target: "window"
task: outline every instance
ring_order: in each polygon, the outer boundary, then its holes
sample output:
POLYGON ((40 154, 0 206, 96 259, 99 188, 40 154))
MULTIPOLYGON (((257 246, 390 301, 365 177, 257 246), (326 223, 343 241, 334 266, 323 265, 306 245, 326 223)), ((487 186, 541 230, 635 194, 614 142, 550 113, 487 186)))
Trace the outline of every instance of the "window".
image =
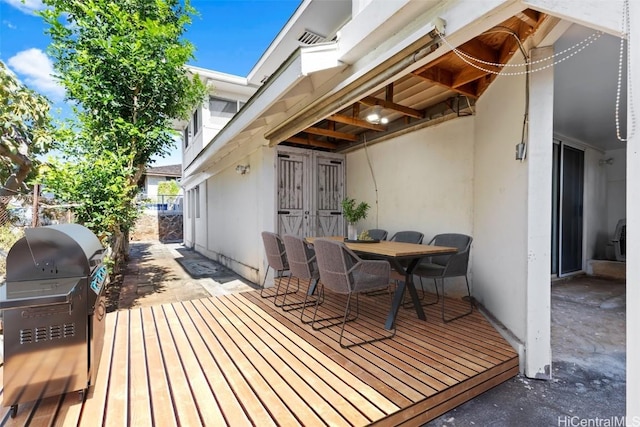
POLYGON ((195 201, 195 216, 196 218, 200 218, 200 187, 199 185, 194 189, 195 201))
POLYGON ((189 127, 187 124, 187 126, 184 130, 183 134, 184 146, 185 150, 189 145, 189 137, 190 133, 189 131, 189 127))
POLYGON ((197 108, 193 114, 192 120, 193 128, 193 133, 195 136, 198 132, 200 127, 199 126, 199 113, 198 115, 199 110, 197 108))
POLYGON ((209 109, 211 117, 215 117, 232 118, 238 111, 238 101, 225 99, 211 96, 209 98, 209 109))

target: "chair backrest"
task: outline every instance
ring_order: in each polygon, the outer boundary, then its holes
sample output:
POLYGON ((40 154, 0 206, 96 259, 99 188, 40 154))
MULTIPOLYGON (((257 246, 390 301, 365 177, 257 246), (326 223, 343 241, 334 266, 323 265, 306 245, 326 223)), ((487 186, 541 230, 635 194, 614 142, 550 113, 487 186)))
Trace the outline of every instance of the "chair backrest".
POLYGON ((302 238, 292 235, 284 235, 283 239, 290 271, 293 276, 302 279, 312 279, 318 276, 318 272, 315 252, 302 238))
POLYGON ((424 234, 420 232, 416 231, 399 231, 393 235, 390 241, 409 243, 421 244, 423 240, 424 234))
POLYGON ((269 266, 275 270, 280 271, 288 270, 289 268, 284 244, 281 238, 276 234, 271 232, 263 231, 262 233, 262 237, 269 266))
POLYGON ((444 277, 453 277, 466 275, 468 267, 470 248, 473 238, 467 235, 454 233, 443 233, 435 236, 428 244, 438 246, 456 247, 459 251, 453 255, 435 256, 431 258, 431 263, 446 266, 444 277))
POLYGON ((341 242, 325 239, 315 239, 314 244, 321 283, 327 288, 334 292, 341 293, 349 293, 353 286, 353 278, 350 272, 353 267, 361 260, 341 242))
POLYGON ((368 234, 372 239, 376 240, 385 240, 387 237, 388 233, 386 230, 380 229, 370 229, 369 231, 368 229, 368 234))

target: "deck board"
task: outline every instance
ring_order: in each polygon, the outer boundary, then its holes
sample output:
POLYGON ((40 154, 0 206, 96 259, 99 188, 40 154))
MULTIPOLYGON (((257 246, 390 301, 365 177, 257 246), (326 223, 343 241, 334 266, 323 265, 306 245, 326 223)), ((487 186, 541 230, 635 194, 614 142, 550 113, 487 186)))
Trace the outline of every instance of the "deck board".
MULTIPOLYGON (((425 306, 427 322, 419 321, 411 308, 399 310, 396 337, 344 350, 338 345, 339 327, 331 327, 316 331, 300 321, 300 307, 285 311, 273 305, 273 298, 261 298, 258 291, 108 313, 103 353, 95 385, 83 403, 76 392, 19 405, 17 418, 9 418, 9 408, 0 408, 0 424, 32 426, 69 425, 195 425, 234 426, 255 425, 410 426, 421 425, 510 378, 518 373, 518 355, 477 310, 471 315, 446 324, 440 320, 440 305, 425 306)), ((390 304, 389 295, 361 297, 359 318, 345 328, 345 338, 357 341, 386 333, 382 328, 390 304)), ((342 314, 344 297, 329 294, 319 309, 319 316, 342 314)), ((462 312, 468 306, 461 300, 447 299, 447 310, 462 312)), ((302 282, 299 293, 288 297, 288 301, 302 301, 307 287, 302 282)))

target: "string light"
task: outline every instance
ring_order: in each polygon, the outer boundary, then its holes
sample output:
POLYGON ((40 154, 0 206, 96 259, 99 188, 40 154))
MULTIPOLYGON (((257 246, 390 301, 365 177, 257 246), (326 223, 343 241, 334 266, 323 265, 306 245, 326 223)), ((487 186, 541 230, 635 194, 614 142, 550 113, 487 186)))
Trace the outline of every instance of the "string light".
MULTIPOLYGON (((517 76, 534 73, 548 69, 563 62, 579 53, 589 46, 603 35, 603 31, 596 31, 585 39, 568 48, 542 59, 531 61, 525 56, 526 63, 505 64, 486 61, 472 56, 460 50, 451 44, 442 33, 438 32, 440 39, 465 63, 485 73, 504 76, 517 76), (524 71, 506 72, 501 70, 507 67, 527 67, 524 71), (492 70, 477 64, 500 68, 500 71, 492 70), (549 62, 553 61, 543 66, 537 67, 532 66, 549 62)), ((623 2, 622 21, 622 28, 620 40, 620 46, 615 114, 616 136, 619 141, 625 142, 633 136, 636 126, 636 121, 632 93, 632 81, 628 78, 628 88, 631 123, 627 133, 627 138, 622 137, 620 131, 620 105, 622 85, 622 69, 624 61, 625 45, 626 40, 627 59, 629 58, 631 42, 629 28, 630 28, 629 5, 628 0, 623 2)), ((631 65, 628 59, 627 64, 627 76, 631 76, 631 65)))
POLYGON ((603 33, 598 31, 575 45, 549 57, 536 60, 537 61, 514 64, 503 64, 484 61, 467 54, 461 51, 449 43, 441 33, 440 38, 462 61, 477 69, 487 73, 504 76, 516 76, 528 74, 545 70, 554 66, 574 56, 579 53, 599 38, 603 33), (559 56, 574 49, 578 49, 567 56, 556 60, 544 66, 516 72, 508 72, 491 70, 473 63, 472 61, 483 64, 498 67, 518 67, 542 63, 550 61, 559 56))
POLYGON ((624 53, 625 39, 626 37, 627 55, 627 76, 631 76, 630 51, 630 24, 628 0, 624 1, 622 15, 622 33, 620 39, 620 44, 618 70, 617 90, 616 95, 615 114, 616 136, 619 141, 626 142, 632 137, 635 130, 636 121, 634 108, 632 100, 632 83, 630 78, 628 78, 628 87, 630 111, 631 123, 627 133, 627 138, 622 138, 620 131, 620 119, 619 115, 622 83, 622 70, 624 59, 624 53))

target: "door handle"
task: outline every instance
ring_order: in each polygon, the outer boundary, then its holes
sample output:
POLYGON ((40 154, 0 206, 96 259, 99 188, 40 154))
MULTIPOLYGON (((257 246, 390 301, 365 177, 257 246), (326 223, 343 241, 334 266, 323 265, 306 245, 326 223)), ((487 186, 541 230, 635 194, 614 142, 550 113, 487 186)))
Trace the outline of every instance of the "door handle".
POLYGON ((342 215, 342 212, 338 211, 337 212, 333 211, 329 214, 334 215, 342 215))

